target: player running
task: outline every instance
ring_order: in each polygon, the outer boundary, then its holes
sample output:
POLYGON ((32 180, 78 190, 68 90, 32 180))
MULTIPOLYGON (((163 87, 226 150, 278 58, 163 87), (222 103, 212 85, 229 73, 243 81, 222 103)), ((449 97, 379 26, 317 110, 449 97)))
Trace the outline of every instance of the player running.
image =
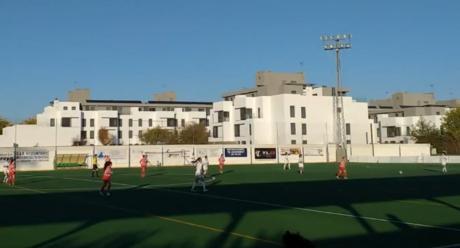
POLYGON ((225 159, 224 154, 221 154, 218 160, 219 168, 219 170, 220 174, 223 174, 224 168, 225 159))
POLYGON ((338 173, 337 171, 336 176, 336 178, 339 179, 348 179, 346 168, 346 161, 345 157, 342 157, 342 159, 339 163, 338 173))
POLYGON ((8 169, 8 183, 10 186, 14 186, 15 185, 16 173, 16 167, 15 160, 12 158, 10 158, 8 169))
POLYGON ((140 159, 141 174, 141 178, 144 178, 146 176, 147 166, 149 162, 146 154, 143 154, 141 160, 140 159))
POLYGON ((208 170, 209 165, 209 161, 207 155, 206 155, 203 160, 202 162, 203 166, 203 173, 204 177, 206 177, 208 170))
POLYGON ((101 188, 100 189, 99 194, 102 196, 110 196, 111 183, 112 171, 112 162, 110 161, 106 161, 104 165, 103 174, 102 181, 103 179, 103 184, 101 188))
POLYGON ((92 171, 91 175, 93 178, 95 174, 97 178, 98 176, 99 178, 98 171, 98 166, 97 162, 98 158, 97 159, 97 154, 93 154, 91 161, 92 159, 92 171))
POLYGON ((440 161, 442 166, 442 170, 443 174, 446 174, 447 173, 447 169, 448 157, 446 154, 446 152, 443 152, 441 156, 440 157, 440 161))
POLYGON ((299 154, 298 167, 299 165, 299 174, 303 174, 304 170, 304 165, 303 158, 302 154, 299 154))
POLYGON ((196 166, 195 175, 195 179, 192 185, 191 191, 194 192, 195 192, 195 188, 196 184, 201 184, 203 188, 203 192, 209 191, 206 189, 205 180, 204 182, 203 166, 201 157, 199 157, 196 159, 195 168, 196 166))

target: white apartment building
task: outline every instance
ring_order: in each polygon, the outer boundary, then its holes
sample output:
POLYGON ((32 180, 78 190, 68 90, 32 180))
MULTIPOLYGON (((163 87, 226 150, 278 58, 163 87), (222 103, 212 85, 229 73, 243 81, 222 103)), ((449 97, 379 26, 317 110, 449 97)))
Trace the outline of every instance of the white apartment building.
POLYGON ((369 117, 373 119, 374 125, 377 127, 378 143, 415 143, 415 140, 410 136, 411 131, 422 118, 427 122, 432 124, 437 128, 441 127, 443 118, 448 111, 453 108, 460 107, 460 101, 457 99, 441 101, 436 100, 433 93, 419 93, 397 92, 387 99, 373 100, 369 102, 369 117))
MULTIPOLYGON (((276 144, 280 145, 297 144, 322 144, 335 143, 335 128, 333 102, 335 97, 322 95, 322 88, 313 88, 307 86, 302 94, 283 94, 267 96, 261 96, 235 95, 231 101, 214 102, 210 120, 211 137, 209 142, 230 142, 240 144, 276 144)), ((372 122, 368 117, 368 105, 364 102, 356 102, 351 97, 343 96, 347 143, 356 144, 366 144, 376 140, 376 136, 372 122)))
POLYGON ((0 135, 0 147, 11 147, 15 143, 22 147, 41 146, 69 146, 78 144, 91 145, 101 145, 98 135, 98 131, 103 128, 108 129, 112 139, 112 144, 124 145, 129 144, 141 144, 140 134, 150 128, 159 127, 173 130, 182 128, 191 123, 201 123, 207 125, 210 103, 202 102, 163 102, 135 103, 140 106, 133 106, 122 101, 98 101, 98 104, 111 104, 110 110, 83 110, 81 102, 75 102, 54 100, 49 106, 45 107, 43 112, 37 115, 37 125, 17 125, 9 127, 3 129, 3 135, 0 135), (128 105, 119 110, 120 103, 128 105))
POLYGON ((433 124, 437 128, 441 127, 443 115, 434 115, 412 116, 408 116, 404 117, 400 116, 391 116, 387 114, 381 114, 376 116, 377 120, 376 126, 378 138, 380 142, 378 143, 415 143, 415 141, 411 135, 411 130, 416 126, 418 122, 422 119, 427 122, 433 124))

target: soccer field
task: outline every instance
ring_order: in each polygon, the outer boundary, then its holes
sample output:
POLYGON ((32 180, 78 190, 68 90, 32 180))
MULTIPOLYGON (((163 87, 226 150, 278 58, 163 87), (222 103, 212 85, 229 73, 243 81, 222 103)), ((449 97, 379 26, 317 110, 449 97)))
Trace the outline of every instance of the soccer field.
MULTIPOLYGON (((319 247, 460 247, 460 165, 449 165, 449 174, 442 175, 440 165, 414 164, 352 164, 348 166, 349 180, 335 180, 336 164, 306 164, 304 176, 296 173, 297 166, 293 165, 291 171, 282 171, 282 165, 252 165, 226 166, 225 173, 208 182, 208 192, 189 192, 194 176, 194 167, 149 168, 147 177, 141 180, 139 168, 114 170, 112 196, 104 198, 97 193, 102 180, 90 176, 90 170, 69 170, 38 172, 18 172, 16 188, 0 184, 0 247, 203 247, 282 247, 282 234, 287 230, 298 232, 319 247)), ((211 166, 210 174, 218 173, 216 166, 211 166)))

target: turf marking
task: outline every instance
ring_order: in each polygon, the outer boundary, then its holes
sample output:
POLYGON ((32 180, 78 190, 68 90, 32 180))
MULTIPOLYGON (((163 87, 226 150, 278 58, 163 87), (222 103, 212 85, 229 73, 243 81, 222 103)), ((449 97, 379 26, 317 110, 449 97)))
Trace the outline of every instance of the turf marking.
MULTIPOLYGON (((248 235, 235 232, 227 232, 224 230, 219 228, 215 228, 210 226, 199 224, 174 218, 156 215, 155 214, 147 213, 146 215, 149 217, 154 217, 159 219, 165 221, 173 223, 185 225, 201 229, 215 232, 220 233, 227 233, 232 236, 238 237, 270 244, 276 246, 283 246, 280 243, 270 240, 263 239, 248 235)), ((141 212, 137 210, 126 208, 119 207, 114 205, 102 204, 89 201, 80 201, 88 204, 95 205, 105 207, 124 212, 131 213, 140 214, 141 212)), ((47 194, 51 193, 43 190, 37 190, 25 187, 16 187, 18 188, 42 194, 47 194)))
POLYGON ((223 200, 233 201, 257 205, 267 206, 279 208, 289 209, 307 212, 311 212, 315 213, 345 217, 368 220, 379 222, 395 223, 408 225, 412 226, 450 231, 460 232, 460 229, 447 227, 437 226, 425 224, 410 222, 401 221, 385 219, 365 216, 357 216, 352 214, 340 213, 336 212, 319 210, 308 208, 293 207, 291 206, 273 203, 262 202, 260 201, 248 200, 209 194, 199 194, 181 191, 169 189, 155 189, 158 190, 177 193, 181 194, 192 195, 223 200))
MULTIPOLYGON (((447 231, 451 231, 460 232, 460 229, 447 227, 437 226, 431 225, 412 222, 399 221, 373 217, 365 216, 358 216, 351 214, 342 213, 329 211, 318 210, 309 208, 304 208, 296 207, 280 204, 249 200, 242 199, 230 197, 220 196, 209 194, 199 194, 188 192, 170 189, 165 189, 160 187, 171 186, 180 186, 185 184, 186 183, 181 184, 181 185, 177 184, 149 185, 143 186, 139 188, 149 188, 164 191, 197 196, 231 201, 240 202, 257 205, 296 210, 306 212, 310 212, 322 214, 339 216, 352 218, 357 219, 369 220, 377 222, 382 222, 402 224, 418 227, 443 230, 447 231)), ((112 183, 115 184, 134 187, 139 187, 136 185, 122 183, 112 183)), ((69 180, 80 180, 91 181, 96 182, 93 180, 86 179, 68 178, 63 178, 69 180)))
POLYGON ((455 244, 448 245, 442 246, 438 246, 432 248, 449 248, 456 247, 460 247, 460 243, 455 244))

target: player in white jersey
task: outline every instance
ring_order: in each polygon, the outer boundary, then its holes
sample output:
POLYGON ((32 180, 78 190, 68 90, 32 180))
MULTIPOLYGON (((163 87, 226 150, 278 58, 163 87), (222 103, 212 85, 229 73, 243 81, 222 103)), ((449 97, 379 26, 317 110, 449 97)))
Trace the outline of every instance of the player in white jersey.
POLYGON ((205 192, 207 191, 204 179, 203 165, 201 157, 200 157, 196 159, 195 167, 195 179, 192 185, 191 191, 194 192, 195 192, 195 188, 196 184, 201 184, 203 188, 203 192, 205 192))
POLYGON ((202 162, 203 168, 203 173, 204 177, 206 177, 208 169, 209 163, 207 155, 206 155, 203 160, 202 162))
POLYGON ((303 174, 304 170, 304 163, 302 154, 299 154, 298 167, 299 165, 299 173, 302 174, 303 174))
POLYGON ((448 158, 446 154, 446 152, 443 152, 440 158, 440 160, 442 167, 442 171, 445 175, 447 172, 447 168, 448 158))
POLYGON ((292 169, 290 168, 289 155, 291 154, 287 153, 284 158, 285 161, 284 162, 283 169, 285 170, 292 169))
POLYGON ((7 159, 6 158, 2 158, 1 162, 4 176, 3 181, 3 183, 7 183, 8 182, 9 164, 7 159))

